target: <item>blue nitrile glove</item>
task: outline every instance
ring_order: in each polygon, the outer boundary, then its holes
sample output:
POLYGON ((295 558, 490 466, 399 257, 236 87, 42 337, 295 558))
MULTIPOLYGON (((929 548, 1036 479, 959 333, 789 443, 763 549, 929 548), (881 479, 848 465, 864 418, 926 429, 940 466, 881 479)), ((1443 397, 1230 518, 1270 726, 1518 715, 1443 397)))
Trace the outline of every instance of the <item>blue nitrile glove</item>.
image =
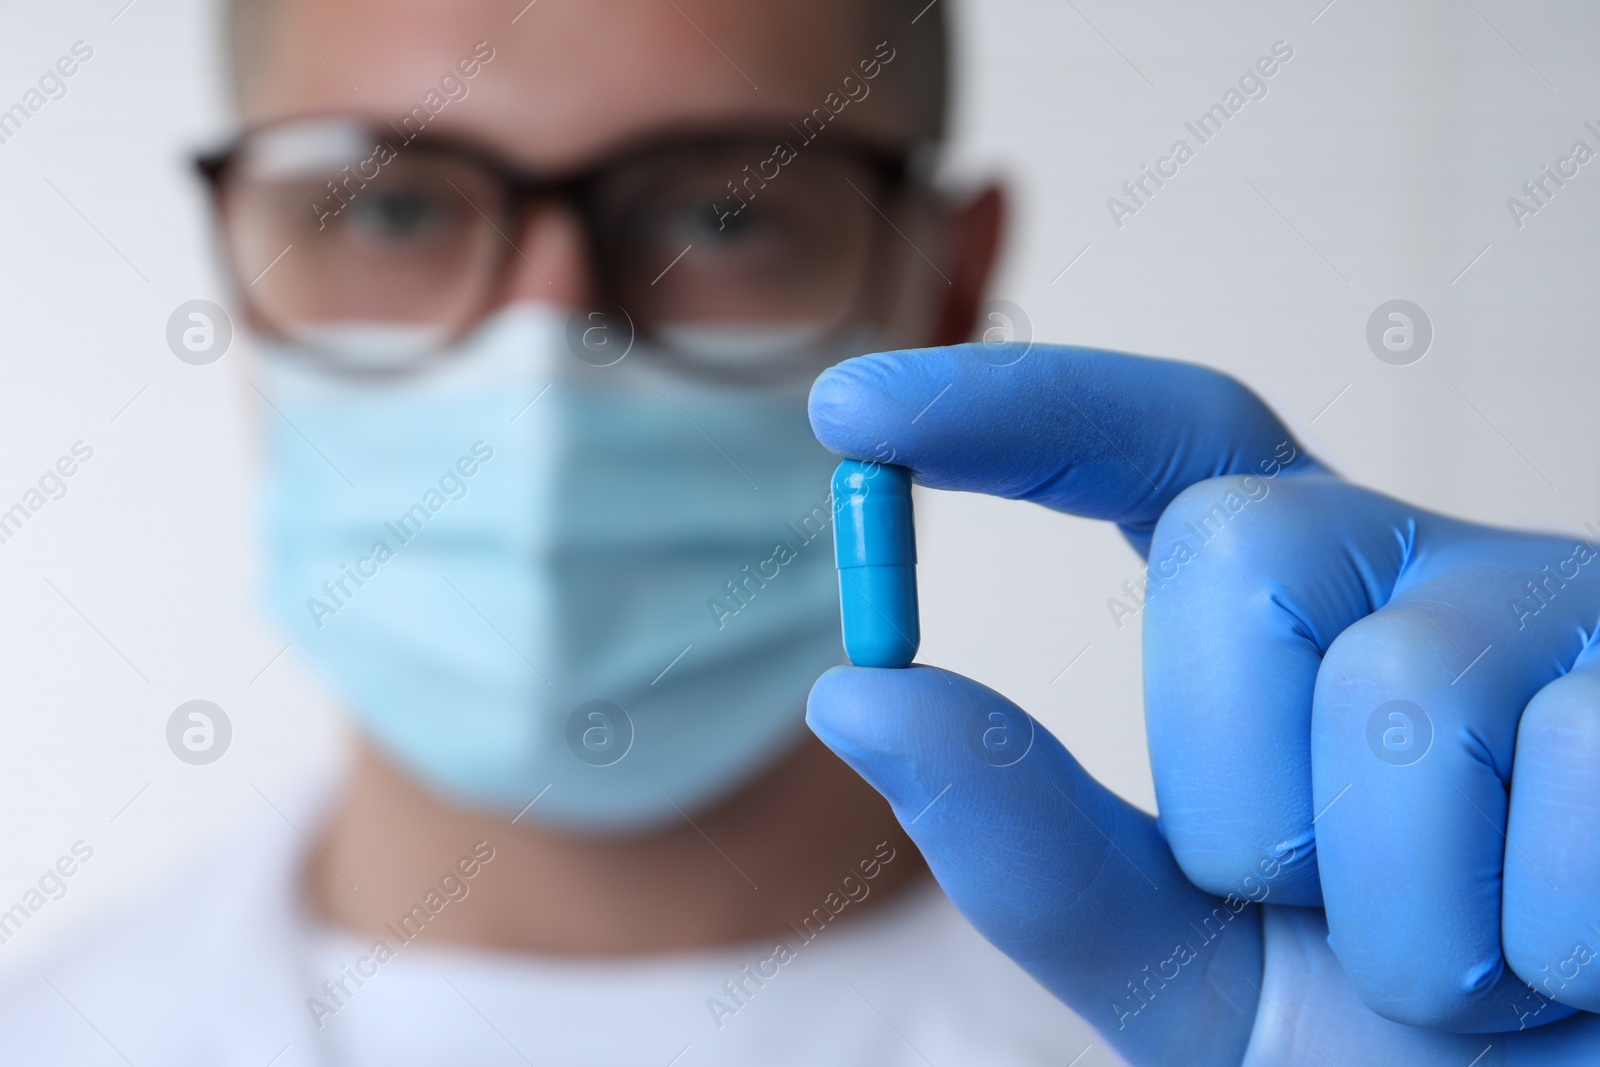
POLYGON ((986 492, 1116 522, 1152 562, 1144 621, 1147 716, 1160 824, 1096 784, 1057 742, 1011 702, 972 680, 935 668, 830 670, 812 689, 807 718, 814 731, 887 797, 953 901, 981 931, 1099 1029, 1133 1064, 1600 1064, 1600 1016, 1600 979, 1600 665, 1592 649, 1600 615, 1600 553, 1567 537, 1527 535, 1454 521, 1344 483, 1304 455, 1272 413, 1238 382, 1199 367, 1090 350, 1039 346, 1011 366, 993 346, 970 345, 854 358, 823 374, 811 392, 811 422, 821 442, 845 456, 882 459, 886 447, 928 487, 986 492))

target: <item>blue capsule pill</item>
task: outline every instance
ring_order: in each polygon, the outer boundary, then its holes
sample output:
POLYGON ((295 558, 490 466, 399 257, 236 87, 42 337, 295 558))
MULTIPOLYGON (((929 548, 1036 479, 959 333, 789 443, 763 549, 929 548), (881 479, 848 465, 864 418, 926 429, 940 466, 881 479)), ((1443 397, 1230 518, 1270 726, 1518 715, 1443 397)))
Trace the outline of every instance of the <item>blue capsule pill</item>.
POLYGON ((902 668, 910 665, 921 643, 915 568, 915 551, 910 472, 902 467, 846 459, 837 469, 832 479, 836 558, 839 575, 844 648, 851 663, 859 667, 902 668))

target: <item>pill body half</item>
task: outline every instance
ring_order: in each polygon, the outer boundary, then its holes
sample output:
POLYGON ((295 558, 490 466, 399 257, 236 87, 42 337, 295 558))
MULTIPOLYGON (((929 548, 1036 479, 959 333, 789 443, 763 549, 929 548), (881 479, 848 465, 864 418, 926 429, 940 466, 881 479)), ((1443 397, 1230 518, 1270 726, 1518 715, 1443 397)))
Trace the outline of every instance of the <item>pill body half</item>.
POLYGON ((844 648, 851 663, 862 667, 902 668, 910 665, 921 642, 915 568, 916 563, 910 473, 903 467, 846 459, 837 469, 832 480, 836 558, 839 575, 844 648))

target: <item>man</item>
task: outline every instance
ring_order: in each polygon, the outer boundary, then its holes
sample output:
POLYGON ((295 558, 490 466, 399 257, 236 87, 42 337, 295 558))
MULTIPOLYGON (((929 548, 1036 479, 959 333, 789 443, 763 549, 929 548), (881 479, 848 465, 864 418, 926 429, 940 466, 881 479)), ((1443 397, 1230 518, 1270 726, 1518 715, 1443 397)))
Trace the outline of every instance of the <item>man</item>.
POLYGON ((263 395, 267 592, 297 646, 346 700, 362 728, 346 781, 199 863, 166 900, 124 916, 5 995, 0 1060, 22 1062, 268 1064, 922 1062, 924 1054, 995 1063, 1065 1062, 1092 1042, 1088 1029, 966 925, 937 890, 887 805, 803 728, 805 687, 840 656, 826 484, 834 459, 811 439, 803 400, 814 375, 842 357, 879 348, 956 342, 969 337, 1000 229, 997 191, 954 202, 928 186, 920 154, 942 134, 946 78, 942 12, 908 4, 552 3, 238 0, 229 37, 244 139, 209 162, 224 258, 264 352, 246 374, 263 395), (511 172, 581 180, 534 190, 511 172))

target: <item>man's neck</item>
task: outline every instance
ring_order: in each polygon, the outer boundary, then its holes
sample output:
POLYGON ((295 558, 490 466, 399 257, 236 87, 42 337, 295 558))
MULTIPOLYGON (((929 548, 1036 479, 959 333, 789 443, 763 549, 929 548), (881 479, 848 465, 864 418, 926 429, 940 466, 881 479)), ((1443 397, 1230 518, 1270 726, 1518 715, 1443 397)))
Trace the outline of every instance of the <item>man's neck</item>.
POLYGON ((925 876, 925 865, 882 798, 812 737, 808 736, 762 778, 717 806, 645 836, 613 839, 558 835, 529 821, 452 806, 412 782, 368 746, 359 747, 350 781, 306 870, 308 892, 318 912, 342 926, 379 937, 394 937, 394 922, 423 906, 424 942, 571 955, 630 955, 665 952, 779 936, 821 907, 836 914, 846 900, 853 915, 872 907, 925 876))

